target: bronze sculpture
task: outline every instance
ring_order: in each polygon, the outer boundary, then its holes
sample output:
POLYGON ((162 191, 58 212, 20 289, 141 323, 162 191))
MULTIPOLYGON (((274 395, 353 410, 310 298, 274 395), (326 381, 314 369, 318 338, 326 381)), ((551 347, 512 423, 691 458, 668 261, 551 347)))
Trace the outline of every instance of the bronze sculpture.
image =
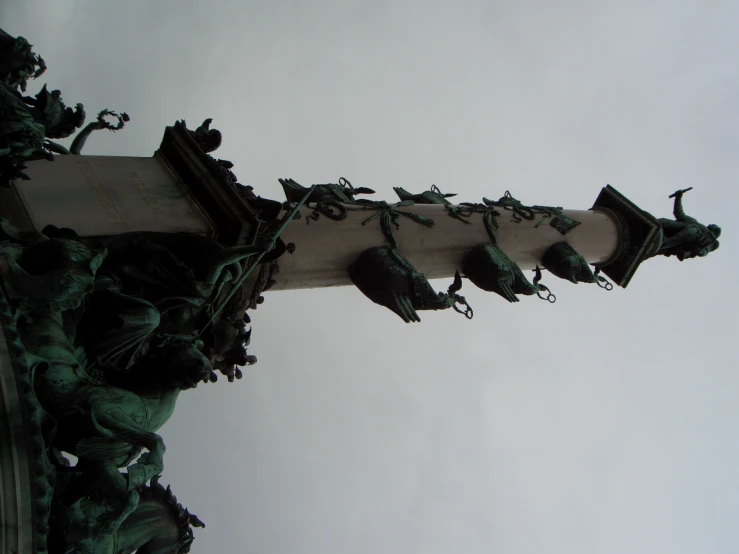
POLYGON ((61 475, 54 498, 51 520, 53 530, 49 539, 50 552, 83 552, 99 554, 120 554, 134 552, 163 552, 175 554, 185 554, 190 551, 193 540, 193 527, 206 527, 203 522, 179 503, 169 487, 165 489, 159 482, 160 476, 152 477, 150 484, 137 488, 139 499, 137 507, 113 532, 101 534, 97 533, 91 534, 88 525, 106 512, 105 498, 88 488, 88 484, 76 468, 67 468, 61 475))
MULTIPOLYGON (((496 240, 497 218, 510 215, 510 222, 536 228, 546 223, 564 235, 580 224, 557 207, 523 205, 507 191, 501 199, 455 205, 436 187, 417 195, 395 186, 400 203, 355 199, 372 189, 352 186, 346 179, 307 188, 292 180, 281 180, 287 203, 257 197, 251 187, 238 184, 230 162, 207 156, 221 144, 221 135, 207 118, 198 129, 183 132, 184 122, 177 122, 184 141, 195 146, 197 161, 232 187, 227 202, 243 199, 255 217, 254 228, 228 243, 189 233, 135 232, 83 240, 72 230, 47 226, 40 232, 19 231, 0 218, 0 319, 25 405, 24 414, 33 464, 34 527, 40 547, 47 532, 52 530, 51 548, 66 552, 68 547, 90 552, 126 551, 156 549, 186 553, 196 520, 178 506, 167 515, 146 494, 161 490, 156 480, 163 467, 164 444, 157 431, 171 414, 180 391, 215 381, 217 370, 231 381, 242 378, 241 367, 257 362, 247 351, 251 337, 247 312, 265 300, 260 294, 278 282, 280 256, 296 248, 279 240, 280 230, 297 216, 303 202, 311 208, 306 224, 323 216, 340 222, 350 210, 369 211, 365 226, 377 218, 387 244, 361 251, 347 271, 355 285, 374 302, 389 308, 406 322, 419 321, 418 311, 453 308, 471 319, 472 311, 459 293, 463 281, 459 270, 446 292, 438 293, 402 253, 393 234, 405 217, 432 230, 435 221, 410 209, 415 204, 439 204, 441 211, 469 225, 472 214, 481 214, 490 239, 468 251, 460 269, 477 285, 515 302, 521 294, 556 300, 541 281, 539 266, 531 283, 496 240), (66 466, 64 452, 75 453, 81 462, 74 469, 66 466), (258 267, 256 282, 247 286, 244 281, 258 267), (142 449, 149 451, 132 464, 142 449)), ((129 116, 105 110, 76 136, 69 150, 49 139, 69 136, 84 123, 83 107, 66 108, 58 91, 44 88, 34 97, 22 95, 27 79, 40 76, 45 66, 23 38, 14 39, 0 31, 0 172, 6 180, 22 177, 23 162, 63 154, 79 154, 93 130, 122 128, 129 116)), ((685 259, 704 256, 718 248, 719 226, 701 224, 683 213, 681 198, 687 189, 675 192, 675 220, 659 219, 661 236, 646 249, 636 239, 626 250, 659 254, 685 259)), ((567 242, 554 243, 541 260, 552 273, 573 282, 605 282, 567 242)))
POLYGON ((120 130, 129 119, 126 113, 119 114, 109 110, 99 112, 96 122, 90 123, 75 139, 71 147, 67 149, 51 140, 68 137, 84 124, 85 116, 84 107, 78 103, 73 110, 64 104, 59 90, 48 91, 46 84, 36 96, 24 96, 28 79, 36 78, 45 72, 46 66, 42 58, 31 51, 31 45, 22 37, 13 38, 0 28, 0 186, 8 187, 11 179, 27 179, 25 162, 44 159, 53 160, 53 153, 66 154, 79 154, 91 132, 99 129, 120 130), (108 123, 107 116, 118 120, 116 124, 108 123))
POLYGON ((659 218, 661 226, 662 237, 655 255, 674 256, 681 260, 697 257, 704 257, 719 248, 719 239, 721 232, 721 228, 714 224, 704 225, 686 214, 682 206, 682 196, 692 188, 692 187, 674 192, 669 198, 675 198, 673 212, 675 219, 659 218))
POLYGON ((421 321, 416 310, 439 310, 451 308, 471 319, 473 314, 464 297, 457 294, 463 284, 458 273, 446 293, 436 292, 423 274, 419 273, 402 255, 398 249, 386 246, 381 246, 364 251, 348 270, 353 282, 370 300, 391 310, 407 323, 421 321), (466 309, 461 309, 458 305, 462 305, 466 309))
POLYGON ((525 277, 521 269, 496 245, 489 243, 481 243, 473 248, 464 259, 463 266, 464 273, 475 285, 484 290, 497 293, 510 302, 519 302, 517 294, 528 295, 536 295, 552 303, 557 299, 546 286, 539 284, 541 277, 541 272, 538 268, 533 284, 525 277))

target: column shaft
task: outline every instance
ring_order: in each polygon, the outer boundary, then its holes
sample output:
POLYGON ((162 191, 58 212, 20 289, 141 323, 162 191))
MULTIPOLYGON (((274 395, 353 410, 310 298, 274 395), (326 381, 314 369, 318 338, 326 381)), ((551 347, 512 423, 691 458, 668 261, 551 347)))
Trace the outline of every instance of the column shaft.
MULTIPOLYGON (((284 254, 279 260, 280 272, 276 284, 269 290, 286 290, 351 285, 347 268, 366 249, 382 245, 385 241, 378 218, 366 224, 362 224, 375 211, 349 210, 347 219, 336 221, 320 215, 317 221, 309 218, 314 209, 303 207, 301 219, 292 222, 282 234, 283 241, 297 245, 294 254, 284 254)), ((538 214, 534 220, 513 221, 511 212, 500 210, 502 214, 498 219, 499 228, 496 234, 498 244, 509 257, 523 269, 533 269, 541 260, 548 247, 557 242, 566 241, 590 263, 601 263, 613 256, 619 245, 619 228, 615 219, 604 211, 584 210, 564 210, 563 214, 582 223, 564 236, 538 214)), ((435 226, 430 228, 405 217, 400 217, 400 229, 393 229, 401 252, 413 265, 429 279, 450 278, 461 268, 464 257, 473 246, 490 240, 483 223, 482 214, 474 213, 468 219, 468 224, 449 216, 443 205, 419 204, 397 210, 423 215, 434 220, 435 226)))

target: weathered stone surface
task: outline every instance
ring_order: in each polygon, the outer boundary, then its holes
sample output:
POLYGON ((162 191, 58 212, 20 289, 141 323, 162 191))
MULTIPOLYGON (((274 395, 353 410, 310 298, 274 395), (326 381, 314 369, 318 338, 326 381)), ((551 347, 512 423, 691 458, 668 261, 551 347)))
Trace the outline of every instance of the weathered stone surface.
POLYGON ((28 163, 26 172, 31 180, 17 189, 38 231, 48 225, 74 228, 81 237, 108 236, 137 231, 189 232, 208 237, 215 236, 215 226, 200 209, 187 189, 177 178, 160 157, 140 158, 105 156, 58 156, 52 164, 44 161, 28 163))

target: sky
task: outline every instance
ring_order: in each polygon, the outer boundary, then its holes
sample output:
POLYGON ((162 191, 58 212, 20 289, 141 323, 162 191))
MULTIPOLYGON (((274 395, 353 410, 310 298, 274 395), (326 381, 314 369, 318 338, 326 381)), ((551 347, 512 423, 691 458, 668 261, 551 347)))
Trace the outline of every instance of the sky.
POLYGON ((145 2, 8 0, 0 8, 0 24, 7 32, 28 38, 50 69, 28 89, 60 88, 67 104, 82 102, 91 116, 105 107, 130 113, 131 121, 122 132, 93 134, 84 151, 91 155, 152 156, 167 126, 182 118, 193 128, 208 116, 224 136, 217 157, 233 160, 238 179, 264 197, 282 199, 278 177, 292 177, 302 184, 336 182, 341 175, 390 201, 394 185, 418 192, 434 184, 465 202, 500 196, 506 189, 526 203, 588 209, 607 182, 656 217, 670 217, 674 190, 694 186, 683 200, 687 214, 722 228, 721 248, 703 260, 652 259, 640 268, 627 289, 606 290, 547 278, 558 299, 555 305, 525 297, 515 306, 466 282, 462 291, 476 312, 470 321, 450 311, 421 313, 421 324, 408 325, 352 288, 272 292, 254 313, 251 352, 260 358, 237 383, 217 382, 183 394, 172 418, 160 431, 167 445, 163 481, 208 527, 195 531, 194 553, 513 554, 733 553, 739 551, 739 440, 739 381, 733 349, 739 300, 734 282, 738 266, 735 218, 739 140, 738 3, 727 1, 419 1, 145 2))

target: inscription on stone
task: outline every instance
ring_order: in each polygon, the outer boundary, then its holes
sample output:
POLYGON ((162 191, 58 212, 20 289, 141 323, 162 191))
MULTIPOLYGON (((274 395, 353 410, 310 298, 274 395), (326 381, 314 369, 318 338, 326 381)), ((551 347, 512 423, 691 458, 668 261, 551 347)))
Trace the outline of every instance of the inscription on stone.
POLYGON ((124 227, 128 227, 127 223, 108 192, 103 185, 89 161, 83 160, 79 160, 77 163, 82 172, 84 178, 86 182, 90 187, 96 199, 103 208, 108 217, 109 222, 121 223, 124 227))
POLYGON ((215 235, 213 226, 199 208, 185 186, 177 178, 163 161, 156 157, 142 158, 105 156, 58 156, 53 163, 43 160, 27 163, 32 186, 18 186, 24 204, 38 230, 48 224, 75 229, 83 237, 114 235, 120 233, 140 230, 173 232, 182 231, 211 236, 215 235))
POLYGON ((161 205, 152 194, 144 181, 137 172, 131 172, 129 175, 132 182, 138 191, 145 203, 151 208, 153 213, 156 214, 162 213, 163 209, 161 205))

